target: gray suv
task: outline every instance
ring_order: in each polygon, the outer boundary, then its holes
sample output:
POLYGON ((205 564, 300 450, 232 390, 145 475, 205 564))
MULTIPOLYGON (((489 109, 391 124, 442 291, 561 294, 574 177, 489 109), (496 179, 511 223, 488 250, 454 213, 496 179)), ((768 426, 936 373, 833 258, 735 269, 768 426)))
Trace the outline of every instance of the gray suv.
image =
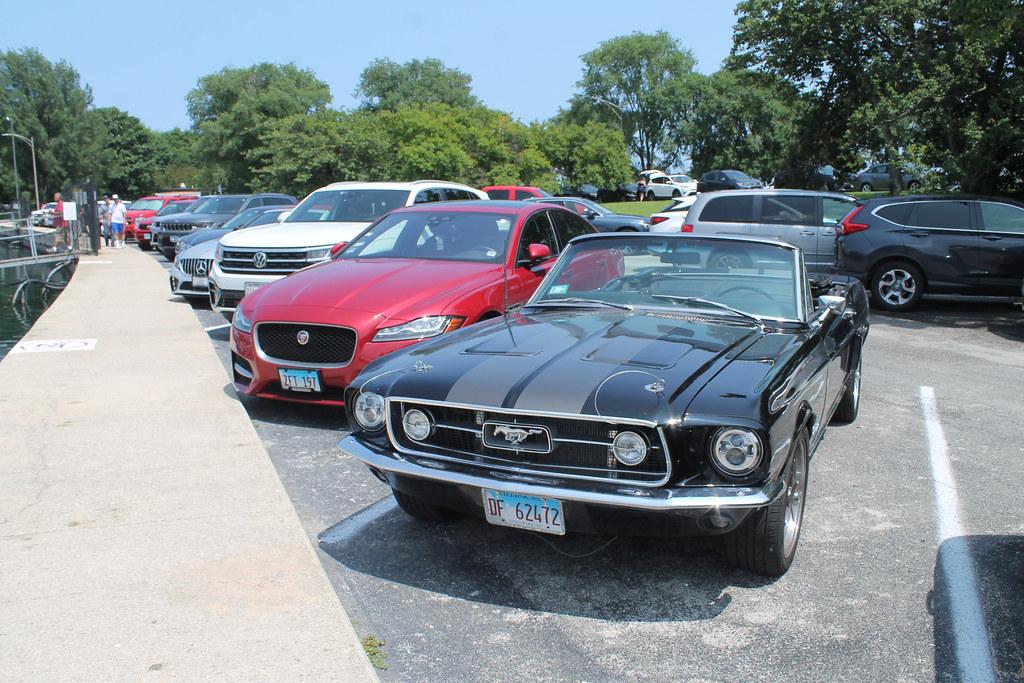
MULTIPOLYGON (((774 238, 799 247, 803 252, 807 270, 816 274, 827 274, 833 272, 834 246, 839 223, 857 205, 853 198, 842 194, 800 190, 772 190, 762 189, 713 192, 700 194, 688 212, 683 231, 699 235, 716 234, 730 234, 774 238)), ((713 256, 719 260, 720 267, 736 267, 745 265, 734 261, 736 256, 724 252, 713 256)))

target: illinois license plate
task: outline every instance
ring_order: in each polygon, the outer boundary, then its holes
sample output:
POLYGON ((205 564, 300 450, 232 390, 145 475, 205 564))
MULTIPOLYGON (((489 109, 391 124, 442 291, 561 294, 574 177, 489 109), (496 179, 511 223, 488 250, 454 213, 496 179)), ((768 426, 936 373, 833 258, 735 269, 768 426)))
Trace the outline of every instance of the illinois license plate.
POLYGON ((281 385, 283 389, 304 392, 322 392, 318 371, 314 370, 279 369, 279 376, 281 385))
POLYGON ((517 494, 482 488, 482 494, 486 520, 493 524, 559 535, 566 534, 561 501, 556 499, 517 494))

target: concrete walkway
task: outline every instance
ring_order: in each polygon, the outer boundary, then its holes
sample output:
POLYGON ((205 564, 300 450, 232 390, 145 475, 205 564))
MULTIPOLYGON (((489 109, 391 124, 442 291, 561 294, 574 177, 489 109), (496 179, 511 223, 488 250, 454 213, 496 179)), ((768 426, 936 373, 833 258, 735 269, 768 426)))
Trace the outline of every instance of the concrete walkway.
POLYGON ((170 299, 165 273, 153 259, 133 247, 84 258, 68 288, 35 325, 24 340, 96 339, 95 350, 9 354, 0 364, 0 678, 6 681, 191 680, 377 680, 249 418, 228 388, 229 378, 189 306, 170 299))

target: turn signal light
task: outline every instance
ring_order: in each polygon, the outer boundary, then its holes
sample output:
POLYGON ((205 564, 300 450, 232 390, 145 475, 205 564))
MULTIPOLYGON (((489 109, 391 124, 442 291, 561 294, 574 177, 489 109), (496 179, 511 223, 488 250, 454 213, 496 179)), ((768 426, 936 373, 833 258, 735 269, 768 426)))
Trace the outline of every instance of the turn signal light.
POLYGON ((868 229, 869 225, 865 223, 859 223, 853 222, 854 217, 865 207, 863 205, 859 205, 848 214, 841 222, 839 228, 839 235, 846 235, 861 231, 868 229))

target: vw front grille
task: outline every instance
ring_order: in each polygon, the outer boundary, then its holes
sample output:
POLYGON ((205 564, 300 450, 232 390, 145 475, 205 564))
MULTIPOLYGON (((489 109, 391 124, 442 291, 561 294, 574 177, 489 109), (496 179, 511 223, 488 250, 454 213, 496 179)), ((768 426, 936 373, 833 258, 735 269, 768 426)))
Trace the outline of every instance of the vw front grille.
POLYGON ((305 250, 272 250, 228 248, 224 248, 223 255, 219 263, 221 270, 227 273, 256 274, 289 274, 310 264, 305 250))

